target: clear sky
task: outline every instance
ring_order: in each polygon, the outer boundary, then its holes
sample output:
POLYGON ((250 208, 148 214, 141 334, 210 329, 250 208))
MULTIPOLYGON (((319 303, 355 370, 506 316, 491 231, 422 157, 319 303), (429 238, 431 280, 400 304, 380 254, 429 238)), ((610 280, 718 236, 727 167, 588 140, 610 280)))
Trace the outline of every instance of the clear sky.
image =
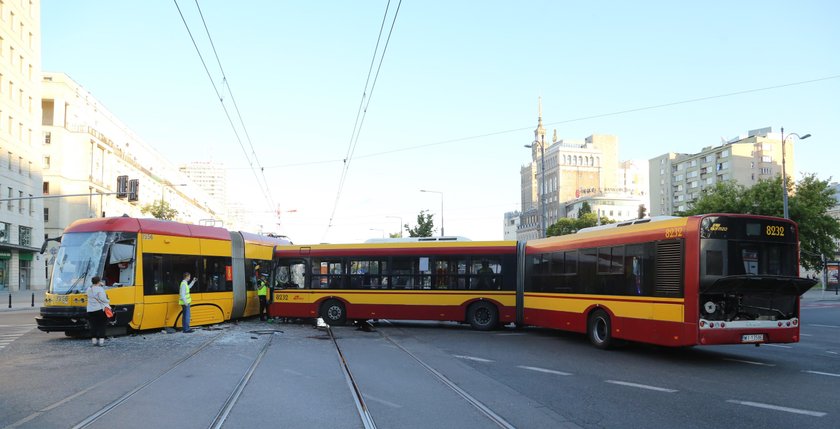
MULTIPOLYGON (((538 96, 542 97, 544 125, 562 139, 581 140, 592 134, 613 134, 619 138, 620 159, 646 160, 670 151, 692 153, 754 129, 768 126, 814 136, 795 147, 795 180, 805 172, 840 181, 838 140, 840 116, 840 1, 577 2, 565 1, 404 1, 400 8, 337 205, 339 182, 387 1, 198 1, 217 53, 270 188, 271 201, 283 211, 279 219, 268 214, 274 207, 262 195, 245 153, 252 153, 247 138, 239 145, 173 0, 42 0, 42 69, 67 73, 143 139, 175 163, 210 159, 227 164, 233 198, 244 199, 265 230, 285 233, 298 243, 358 241, 397 231, 399 221, 414 225, 419 210, 431 210, 438 226, 442 200, 445 233, 479 239, 502 239, 503 212, 520 209, 520 167, 530 161, 529 144, 536 126, 538 96), (648 109, 636 109, 741 92, 745 93, 648 109), (420 193, 420 188, 443 193, 420 193)), ((194 0, 177 1, 216 84, 221 88, 223 78, 194 0)), ((386 36, 398 2, 393 0, 385 27, 386 36)), ((224 103, 235 116, 229 94, 224 103)))

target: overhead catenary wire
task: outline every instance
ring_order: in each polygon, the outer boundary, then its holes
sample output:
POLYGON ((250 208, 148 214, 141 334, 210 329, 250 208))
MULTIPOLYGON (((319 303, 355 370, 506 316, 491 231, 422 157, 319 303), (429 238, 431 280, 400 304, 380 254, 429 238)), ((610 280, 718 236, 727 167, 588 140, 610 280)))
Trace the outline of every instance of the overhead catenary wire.
MULTIPOLYGON (((558 125, 588 120, 658 109, 668 107, 742 95, 778 89, 787 87, 803 85, 836 79, 840 78, 840 74, 818 78, 758 88, 754 88, 709 96, 688 99, 627 109, 611 112, 584 116, 546 123, 547 126, 558 125)), ((435 146, 456 143, 529 130, 533 130, 533 125, 528 126, 450 139, 376 152, 354 156, 355 159, 360 159, 376 157, 435 146)), ((282 168, 342 162, 341 159, 324 160, 268 166, 264 167, 268 169, 282 168)), ((238 169, 236 166, 229 169, 238 169)))
MULTIPOLYGON (((255 160, 259 166, 258 161, 252 145, 251 148, 255 158, 253 162, 251 157, 246 149, 239 132, 224 101, 224 99, 216 84, 204 58, 192 33, 177 0, 173 0, 175 5, 207 75, 210 81, 215 93, 221 104, 236 139, 253 173, 262 194, 269 206, 273 206, 272 199, 264 175, 264 168, 260 167, 260 175, 254 167, 255 160), (262 175, 262 181, 259 179, 262 175)), ((223 70, 220 60, 214 46, 213 50, 223 74, 223 80, 230 94, 244 132, 250 143, 250 137, 248 137, 247 130, 237 107, 223 70)), ((205 22, 204 26, 210 39, 209 32, 205 22)), ((204 22, 203 13, 202 15, 202 22, 204 22)), ((199 6, 197 0, 195 5, 199 6)), ((200 7, 198 12, 201 14, 200 7)), ((210 42, 213 45, 212 38, 210 42)))
POLYGON ((342 170, 339 181, 338 187, 326 230, 322 240, 324 242, 331 227, 337 210, 353 157, 370 103, 381 68, 400 8, 402 0, 398 2, 382 52, 379 56, 379 63, 372 82, 370 77, 373 73, 373 68, 378 54, 384 28, 390 7, 390 0, 389 0, 386 6, 368 73, 353 128, 345 157, 342 161, 342 170), (370 91, 367 90, 370 85, 370 91))

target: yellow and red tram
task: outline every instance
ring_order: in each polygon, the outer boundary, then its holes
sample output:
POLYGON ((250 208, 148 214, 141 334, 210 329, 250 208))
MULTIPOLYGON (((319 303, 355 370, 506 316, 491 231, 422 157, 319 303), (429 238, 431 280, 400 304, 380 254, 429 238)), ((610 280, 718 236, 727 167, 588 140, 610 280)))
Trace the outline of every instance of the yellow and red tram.
POLYGON ((49 287, 37 321, 39 329, 47 332, 62 331, 70 335, 85 333, 87 329, 86 310, 86 290, 93 276, 102 276, 115 316, 115 326, 134 330, 181 326, 181 307, 178 303, 179 286, 183 272, 190 272, 198 279, 192 290, 191 324, 204 325, 257 314, 258 306, 255 276, 262 266, 266 272, 270 265, 274 247, 291 243, 285 239, 227 230, 217 227, 193 225, 161 220, 115 217, 78 220, 65 229, 56 255, 49 287))

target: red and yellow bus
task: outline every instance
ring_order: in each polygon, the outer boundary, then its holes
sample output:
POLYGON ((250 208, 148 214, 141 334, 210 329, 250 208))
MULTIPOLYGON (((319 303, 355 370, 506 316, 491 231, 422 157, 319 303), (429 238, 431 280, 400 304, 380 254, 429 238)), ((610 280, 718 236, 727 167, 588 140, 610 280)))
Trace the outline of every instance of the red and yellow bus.
POLYGON ((269 314, 277 317, 296 318, 322 317, 329 324, 342 324, 348 320, 387 319, 433 320, 467 322, 477 329, 484 330, 494 329, 499 323, 509 323, 515 320, 516 261, 517 245, 515 241, 474 242, 431 239, 399 240, 394 241, 356 244, 328 244, 305 246, 296 245, 278 247, 275 252, 273 301, 270 305, 269 314))
POLYGON ((226 230, 218 227, 193 225, 161 220, 115 217, 79 220, 67 227, 60 239, 61 244, 56 254, 50 284, 37 320, 38 329, 46 332, 63 331, 69 335, 84 335, 87 331, 86 306, 86 290, 94 276, 99 276, 106 282, 106 290, 116 318, 115 325, 123 330, 140 330, 181 326, 181 307, 178 303, 179 285, 184 272, 190 272, 198 279, 192 289, 191 325, 205 325, 258 314, 255 274, 269 271, 274 248, 291 243, 286 239, 226 230))
POLYGON ((530 241, 524 245, 524 277, 520 300, 524 324, 586 333, 596 347, 607 348, 617 339, 671 346, 734 344, 788 343, 799 341, 799 296, 816 283, 812 280, 798 277, 799 257, 797 225, 790 220, 759 216, 727 214, 712 214, 678 218, 634 221, 597 227, 571 235, 530 241))
POLYGON ((576 234, 522 242, 420 242, 395 241, 379 243, 279 247, 275 252, 273 301, 269 314, 279 317, 321 317, 330 324, 340 324, 349 319, 407 319, 468 322, 477 329, 492 329, 505 322, 585 333, 596 347, 607 348, 617 339, 672 346, 779 343, 799 342, 799 296, 816 282, 798 277, 799 257, 797 225, 790 220, 750 215, 712 214, 688 217, 646 219, 590 228, 576 234))

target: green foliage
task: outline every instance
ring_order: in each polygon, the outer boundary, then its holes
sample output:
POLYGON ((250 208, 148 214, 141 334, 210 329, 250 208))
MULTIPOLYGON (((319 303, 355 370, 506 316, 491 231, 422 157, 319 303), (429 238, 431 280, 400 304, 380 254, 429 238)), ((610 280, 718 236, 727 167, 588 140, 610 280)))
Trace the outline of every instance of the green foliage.
POLYGON ((146 214, 151 214, 155 218, 165 220, 174 220, 179 212, 170 206, 170 204, 162 200, 157 200, 152 203, 142 206, 141 213, 146 214))
MULTIPOLYGON (((798 223, 799 227, 802 254, 800 263, 807 269, 821 270, 821 255, 834 255, 836 251, 835 240, 840 239, 840 222, 827 214, 828 210, 836 204, 828 180, 824 181, 818 180, 812 173, 799 181, 795 188, 795 193, 789 194, 789 210, 791 219, 798 223)), ((737 213, 783 217, 783 201, 781 175, 776 178, 761 180, 749 189, 732 181, 718 183, 715 187, 704 190, 699 199, 690 204, 689 210, 678 214, 682 216, 711 213, 737 213)), ((793 191, 790 181, 788 181, 789 191, 793 191)))
POLYGON ((403 225, 406 231, 407 231, 410 237, 431 237, 435 230, 434 228, 433 215, 425 210, 422 210, 417 217, 417 225, 413 228, 409 228, 408 224, 403 225))
POLYGON ((389 238, 401 238, 401 233, 397 232, 399 233, 389 233, 389 238))
POLYGON ((592 211, 591 207, 589 203, 585 201, 586 202, 583 202, 580 209, 578 213, 578 218, 580 218, 586 214, 592 213, 592 211))
MULTIPOLYGON (((546 236, 558 236, 576 233, 579 229, 595 226, 598 224, 597 214, 592 213, 590 208, 590 212, 584 214, 577 219, 571 218, 560 218, 555 224, 551 225, 547 228, 546 236)), ((601 224, 615 223, 616 221, 603 216, 601 218, 601 224)))

